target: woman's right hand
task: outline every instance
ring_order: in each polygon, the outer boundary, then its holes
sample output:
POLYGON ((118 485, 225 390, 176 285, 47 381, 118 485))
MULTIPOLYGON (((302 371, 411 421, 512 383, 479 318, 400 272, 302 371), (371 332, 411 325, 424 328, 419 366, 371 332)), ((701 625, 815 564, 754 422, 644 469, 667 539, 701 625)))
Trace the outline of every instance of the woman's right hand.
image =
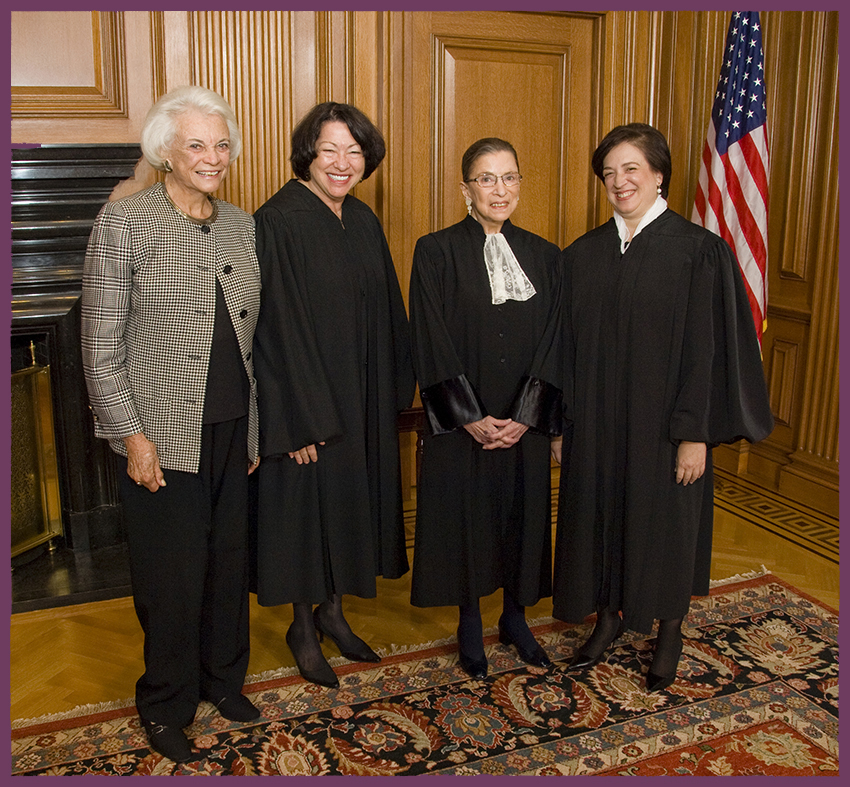
POLYGON ((492 444, 498 432, 505 427, 512 423, 512 419, 497 419, 487 414, 483 419, 464 425, 464 429, 479 443, 486 446, 492 444))
POLYGON ((128 454, 127 474, 140 486, 144 486, 151 492, 156 492, 161 487, 166 486, 166 482, 160 465, 157 450, 155 444, 148 440, 142 432, 123 438, 128 454))
MULTIPOLYGON (((295 451, 288 453, 288 456, 296 461, 299 465, 304 464, 308 464, 311 462, 317 462, 318 458, 316 444, 311 444, 295 451)), ((325 445, 324 440, 317 445, 325 445)))

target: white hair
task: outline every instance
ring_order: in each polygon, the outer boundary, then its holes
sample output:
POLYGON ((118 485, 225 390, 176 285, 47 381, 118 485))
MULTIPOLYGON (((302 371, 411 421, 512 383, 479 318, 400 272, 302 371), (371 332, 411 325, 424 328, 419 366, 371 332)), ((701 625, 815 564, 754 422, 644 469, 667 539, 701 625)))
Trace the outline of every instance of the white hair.
POLYGON ((178 118, 186 112, 195 111, 210 115, 218 115, 225 121, 228 127, 230 142, 230 160, 235 161, 241 152, 242 139, 235 114, 229 104, 218 93, 201 86, 182 86, 173 89, 159 99, 148 112, 144 122, 141 134, 141 146, 144 156, 154 169, 161 171, 167 170, 163 154, 170 149, 176 135, 178 118))

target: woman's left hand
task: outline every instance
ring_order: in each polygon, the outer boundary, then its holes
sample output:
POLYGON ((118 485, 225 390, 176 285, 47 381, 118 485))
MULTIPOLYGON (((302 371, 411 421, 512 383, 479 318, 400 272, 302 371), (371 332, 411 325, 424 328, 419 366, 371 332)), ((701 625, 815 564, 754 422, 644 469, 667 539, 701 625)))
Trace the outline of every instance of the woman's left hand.
POLYGON ((255 462, 249 464, 248 475, 252 474, 257 468, 260 464, 261 458, 258 456, 255 462))
POLYGON ((681 441, 678 447, 675 470, 676 476, 676 483, 687 485, 695 482, 705 473, 706 465, 707 445, 702 442, 681 441))
POLYGON ((515 421, 510 421, 509 423, 493 432, 489 436, 489 441, 482 446, 486 450, 490 450, 502 448, 509 448, 516 444, 528 429, 528 426, 515 421))
POLYGON ((562 436, 559 436, 550 440, 550 445, 551 455, 559 465, 562 463, 562 452, 563 440, 562 436))

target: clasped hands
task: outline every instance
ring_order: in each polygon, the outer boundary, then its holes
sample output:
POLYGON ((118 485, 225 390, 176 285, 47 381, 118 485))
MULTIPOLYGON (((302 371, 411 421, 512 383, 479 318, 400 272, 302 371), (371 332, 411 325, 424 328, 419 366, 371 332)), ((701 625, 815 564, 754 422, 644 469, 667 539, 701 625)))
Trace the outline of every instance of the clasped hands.
POLYGON ((528 426, 509 419, 498 419, 489 415, 477 421, 464 425, 464 429, 486 450, 490 450, 502 448, 509 448, 517 443, 527 430, 528 426))

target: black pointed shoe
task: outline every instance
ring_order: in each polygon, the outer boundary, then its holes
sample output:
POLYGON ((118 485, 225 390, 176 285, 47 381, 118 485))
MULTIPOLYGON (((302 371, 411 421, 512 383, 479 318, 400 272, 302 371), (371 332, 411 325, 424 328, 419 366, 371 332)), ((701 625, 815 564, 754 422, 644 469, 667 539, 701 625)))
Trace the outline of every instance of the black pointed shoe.
POLYGON ((517 643, 503 627, 500 620, 499 627, 499 643, 506 645, 513 645, 516 649, 519 656, 524 662, 533 666, 544 668, 548 668, 552 667, 552 663, 544 649, 535 641, 536 648, 532 651, 527 651, 517 643))
POLYGON ((647 674, 646 683, 647 691, 651 693, 661 691, 673 684, 677 676, 678 662, 683 649, 683 644, 681 639, 678 644, 678 654, 675 660, 672 672, 664 675, 660 675, 652 671, 652 666, 647 674))
POLYGON ((316 607, 313 612, 314 625, 318 633, 319 643, 326 636, 336 644, 339 649, 341 654, 347 659, 351 661, 375 663, 380 662, 381 658, 373 651, 367 643, 360 638, 353 634, 354 640, 350 648, 344 649, 342 645, 330 631, 322 627, 319 615, 319 607, 316 607))
POLYGON ((287 643, 295 659, 298 670, 302 677, 309 682, 329 688, 339 688, 339 679, 326 660, 316 669, 311 670, 304 667, 299 660, 298 652, 293 646, 291 640, 291 634, 292 628, 290 625, 285 638, 287 643))
POLYGON ((650 671, 648 672, 646 681, 647 691, 651 693, 661 691, 672 685, 676 678, 676 674, 665 676, 660 676, 650 671))
POLYGON ((151 750, 176 763, 181 763, 199 758, 193 752, 190 744, 184 732, 178 727, 155 723, 142 719, 142 725, 146 732, 151 750))
POLYGON ((583 669, 587 669, 599 663, 604 657, 607 651, 615 641, 621 637, 624 631, 624 623, 621 617, 616 633, 605 648, 595 656, 591 656, 582 651, 586 644, 575 654, 569 664, 569 669, 574 670, 583 669))
POLYGON ((227 695, 215 700, 209 695, 202 697, 213 704, 222 717, 229 720, 239 722, 246 722, 253 721, 260 718, 261 714, 257 707, 246 697, 242 693, 227 695))

